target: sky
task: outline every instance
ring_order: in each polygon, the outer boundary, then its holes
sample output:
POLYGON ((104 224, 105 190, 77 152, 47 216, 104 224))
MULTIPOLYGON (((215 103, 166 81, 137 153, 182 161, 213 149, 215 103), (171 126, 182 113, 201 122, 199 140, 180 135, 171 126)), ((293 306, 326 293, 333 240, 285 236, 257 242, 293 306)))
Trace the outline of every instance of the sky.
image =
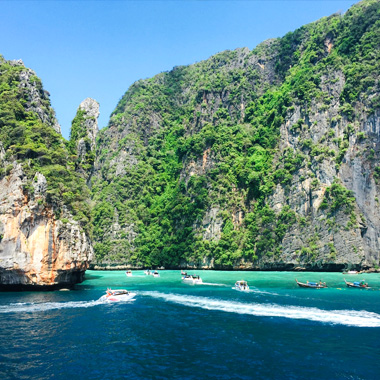
POLYGON ((51 95, 51 101, 65 138, 69 138, 71 122, 81 101, 90 96, 100 103, 99 129, 106 127, 110 115, 129 86, 137 80, 151 77, 163 71, 170 71, 174 66, 187 65, 204 60, 219 52, 244 47, 251 49, 266 39, 280 37, 303 25, 337 12, 344 12, 358 0, 272 0, 218 1, 208 0, 146 1, 142 0, 106 1, 66 1, 0 0, 1 28, 0 54, 7 60, 20 59, 40 77, 45 88, 51 95))

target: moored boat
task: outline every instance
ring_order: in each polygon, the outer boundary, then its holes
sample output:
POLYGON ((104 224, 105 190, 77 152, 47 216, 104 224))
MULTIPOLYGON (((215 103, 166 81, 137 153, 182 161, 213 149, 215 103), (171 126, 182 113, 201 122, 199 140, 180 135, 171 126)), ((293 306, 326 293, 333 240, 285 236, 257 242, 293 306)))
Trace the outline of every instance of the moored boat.
POLYGON ((132 272, 129 270, 125 272, 125 273, 127 277, 131 277, 132 276, 132 272))
POLYGON ((357 281, 353 282, 349 282, 344 279, 345 283, 346 283, 347 287, 362 288, 369 288, 368 283, 365 282, 365 280, 357 281))
POLYGON ((182 277, 183 282, 195 284, 202 284, 203 282, 199 275, 186 275, 182 277))
POLYGON ((182 276, 186 276, 187 274, 187 272, 181 270, 181 274, 182 276))
POLYGON ((351 275, 355 275, 359 274, 359 272, 355 270, 349 270, 351 271, 344 272, 341 274, 351 275))
POLYGON ((147 270, 146 271, 145 269, 144 274, 149 275, 153 274, 152 273, 149 269, 147 270))
POLYGON ((235 288, 236 290, 245 291, 249 290, 249 285, 248 287, 247 281, 242 280, 240 281, 236 281, 234 288, 235 288))
POLYGON ((101 297, 100 300, 103 301, 113 302, 128 301, 133 299, 136 295, 136 293, 132 293, 127 290, 123 289, 111 290, 113 289, 107 289, 106 294, 101 297))
POLYGON ((321 281, 317 282, 311 282, 307 281, 306 283, 299 282, 297 279, 295 280, 300 287, 309 288, 319 289, 322 288, 327 288, 326 283, 321 281))
POLYGON ((155 271, 152 273, 153 277, 160 277, 160 276, 159 272, 155 271))

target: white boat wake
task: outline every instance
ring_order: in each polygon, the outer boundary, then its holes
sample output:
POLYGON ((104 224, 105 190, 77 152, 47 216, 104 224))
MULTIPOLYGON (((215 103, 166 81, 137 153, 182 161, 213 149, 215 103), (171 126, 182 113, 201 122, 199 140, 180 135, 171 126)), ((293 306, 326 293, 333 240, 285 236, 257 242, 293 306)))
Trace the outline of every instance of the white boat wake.
MULTIPOLYGON (((53 310, 63 309, 78 308, 87 308, 111 303, 106 300, 102 299, 97 299, 99 300, 87 301, 58 302, 32 303, 12 303, 8 305, 0 305, 0 314, 11 313, 26 313, 43 312, 53 310)), ((117 303, 128 303, 136 300, 134 299, 130 299, 126 300, 120 301, 117 303)))
POLYGON ((247 291, 250 292, 257 294, 262 294, 266 295, 279 296, 279 294, 274 292, 270 292, 257 289, 259 288, 252 287, 247 291))
POLYGON ((214 299, 205 297, 199 297, 175 294, 168 294, 157 292, 145 292, 141 294, 190 307, 197 307, 209 310, 215 310, 233 313, 253 315, 253 316, 276 317, 280 317, 292 319, 300 319, 332 324, 361 327, 380 327, 380 315, 375 313, 366 311, 338 310, 326 310, 310 307, 272 304, 246 303, 214 299))
POLYGON ((12 303, 8 305, 0 305, 0 313, 11 313, 34 312, 41 312, 60 309, 73 308, 86 308, 95 306, 106 303, 104 301, 97 300, 93 301, 84 301, 62 302, 56 302, 34 303, 12 303))
POLYGON ((217 283, 212 283, 204 282, 198 285, 218 286, 223 287, 228 287, 229 285, 217 283))

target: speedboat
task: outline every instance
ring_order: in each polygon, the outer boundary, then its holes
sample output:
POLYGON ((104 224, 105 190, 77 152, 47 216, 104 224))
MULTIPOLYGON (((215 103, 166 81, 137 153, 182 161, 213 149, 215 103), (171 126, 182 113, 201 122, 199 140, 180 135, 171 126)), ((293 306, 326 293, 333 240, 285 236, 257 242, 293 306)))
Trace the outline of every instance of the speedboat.
POLYGON ((248 286, 247 282, 242 280, 243 281, 237 281, 235 284, 235 288, 236 290, 245 291, 249 290, 249 286, 248 286))
POLYGON ((183 282, 194 284, 202 284, 203 282, 199 275, 184 275, 182 278, 183 282))
POLYGON ((129 270, 125 272, 125 273, 127 277, 131 277, 132 276, 132 272, 129 270))
POLYGON ((153 277, 160 277, 160 276, 159 272, 156 271, 152 273, 153 277))
POLYGON ((146 270, 143 272, 147 275, 151 275, 152 274, 150 270, 148 270, 150 269, 146 270))
POLYGON ((345 283, 346 283, 347 287, 364 288, 369 288, 368 283, 365 283, 365 280, 357 281, 353 282, 349 282, 344 279, 345 283))
POLYGON ((187 272, 181 270, 181 275, 183 276, 187 275, 187 272))
POLYGON ((308 281, 305 283, 298 282, 297 278, 296 280, 297 284, 301 287, 310 288, 318 289, 323 288, 327 288, 326 283, 321 281, 317 282, 310 282, 308 281))
POLYGON ((113 289, 107 289, 106 294, 101 297, 99 301, 115 302, 126 301, 132 300, 136 295, 136 293, 132 293, 127 290, 123 289, 111 290, 113 289))

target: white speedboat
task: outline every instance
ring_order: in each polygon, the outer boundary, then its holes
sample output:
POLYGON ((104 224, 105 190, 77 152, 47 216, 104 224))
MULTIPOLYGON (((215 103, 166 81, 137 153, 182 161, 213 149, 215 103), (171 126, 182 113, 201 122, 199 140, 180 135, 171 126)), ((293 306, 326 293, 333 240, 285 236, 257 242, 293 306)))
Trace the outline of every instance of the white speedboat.
POLYGON ((353 275, 355 275, 359 274, 359 272, 355 270, 349 270, 351 271, 343 272, 343 274, 353 275))
POLYGON ((125 273, 127 277, 131 277, 132 276, 132 272, 129 270, 125 272, 125 273))
POLYGON ((186 275, 182 277, 183 282, 194 284, 202 284, 203 282, 199 275, 186 275))
POLYGON ((243 281, 236 281, 234 288, 237 290, 244 291, 245 291, 249 290, 249 286, 248 286, 247 282, 242 280, 243 281))
POLYGON ((132 300, 136 295, 136 293, 132 293, 127 290, 123 289, 111 290, 113 289, 107 289, 106 294, 101 297, 100 300, 101 301, 113 302, 128 301, 132 300))
POLYGON ((160 277, 160 276, 159 272, 156 271, 152 273, 153 277, 160 277))
POLYGON ((145 269, 144 274, 149 275, 153 274, 152 273, 149 269, 147 270, 146 271, 145 269))

